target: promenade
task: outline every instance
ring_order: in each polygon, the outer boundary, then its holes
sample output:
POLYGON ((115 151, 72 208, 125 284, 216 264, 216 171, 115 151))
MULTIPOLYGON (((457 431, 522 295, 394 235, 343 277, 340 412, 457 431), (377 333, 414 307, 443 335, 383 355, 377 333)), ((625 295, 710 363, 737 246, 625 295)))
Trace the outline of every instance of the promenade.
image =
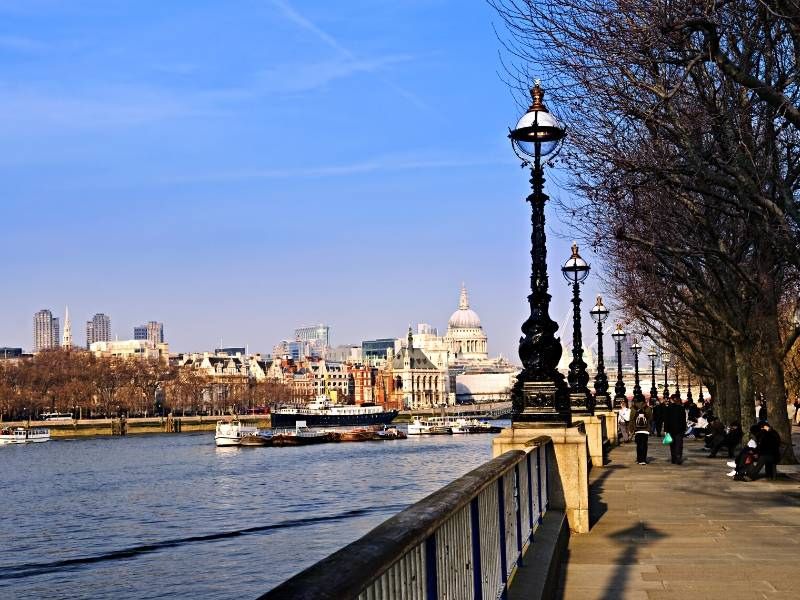
MULTIPOLYGON (((699 441, 686 441, 684 465, 670 465, 668 450, 652 437, 648 466, 636 465, 633 443, 612 449, 608 465, 590 472, 591 533, 570 537, 567 560, 562 570, 560 589, 563 600, 649 600, 672 599, 713 600, 800 599, 800 482, 797 478, 798 467, 780 467, 777 481, 736 482, 726 476, 726 458, 707 459, 699 441)), ((795 448, 799 436, 795 427, 795 448)))

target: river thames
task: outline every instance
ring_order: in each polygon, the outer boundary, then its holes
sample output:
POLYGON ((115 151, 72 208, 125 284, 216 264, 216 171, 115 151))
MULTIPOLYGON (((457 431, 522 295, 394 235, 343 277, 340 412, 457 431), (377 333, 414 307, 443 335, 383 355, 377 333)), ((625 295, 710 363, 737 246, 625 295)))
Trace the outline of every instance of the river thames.
POLYGON ((215 448, 212 433, 83 439, 0 447, 0 481, 3 487, 0 530, 0 597, 29 598, 191 598, 255 597, 360 536, 390 516, 491 458, 491 435, 434 436, 382 442, 331 444, 290 448, 215 448))

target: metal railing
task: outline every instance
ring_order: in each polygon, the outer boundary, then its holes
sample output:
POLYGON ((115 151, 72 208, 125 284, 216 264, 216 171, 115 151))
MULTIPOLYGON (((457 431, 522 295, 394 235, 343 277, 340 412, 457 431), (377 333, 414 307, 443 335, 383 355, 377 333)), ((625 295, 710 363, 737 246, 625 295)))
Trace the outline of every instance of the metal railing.
POLYGON ((522 561, 548 506, 548 452, 553 452, 550 437, 542 436, 531 441, 526 451, 512 450, 486 463, 386 521, 361 538, 288 580, 259 598, 263 600, 341 600, 352 598, 363 600, 380 600, 495 599, 504 597, 515 572, 522 561))

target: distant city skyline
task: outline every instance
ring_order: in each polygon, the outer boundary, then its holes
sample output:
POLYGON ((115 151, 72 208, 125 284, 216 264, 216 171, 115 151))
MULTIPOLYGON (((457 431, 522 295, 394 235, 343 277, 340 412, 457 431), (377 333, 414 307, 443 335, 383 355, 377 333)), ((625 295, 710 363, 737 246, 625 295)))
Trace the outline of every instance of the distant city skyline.
MULTIPOLYGON (((528 316, 530 225, 528 173, 520 169, 505 136, 522 111, 501 79, 493 9, 484 3, 382 4, 370 7, 308 1, 157 6, 151 3, 0 4, 6 35, 29 43, 0 46, 0 100, 8 125, 0 142, 0 163, 6 192, 0 207, 0 233, 15 258, 0 264, 0 276, 9 290, 0 319, 0 345, 31 347, 31 316, 42 307, 61 310, 69 304, 74 344, 82 344, 82 323, 100 310, 113 317, 113 332, 123 338, 153 317, 166 324, 173 352, 240 344, 266 352, 302 324, 329 323, 333 345, 403 335, 410 322, 428 322, 443 331, 463 280, 490 336, 490 352, 515 359, 521 324, 528 316), (159 26, 166 15, 181 28, 159 26)), ((569 291, 557 270, 570 254, 571 231, 560 222, 553 204, 548 207, 548 254, 554 320, 569 311, 569 291)), ((592 331, 588 315, 598 284, 594 268, 584 290, 584 332, 592 331)), ((547 190, 556 200, 566 173, 548 172, 547 190)))

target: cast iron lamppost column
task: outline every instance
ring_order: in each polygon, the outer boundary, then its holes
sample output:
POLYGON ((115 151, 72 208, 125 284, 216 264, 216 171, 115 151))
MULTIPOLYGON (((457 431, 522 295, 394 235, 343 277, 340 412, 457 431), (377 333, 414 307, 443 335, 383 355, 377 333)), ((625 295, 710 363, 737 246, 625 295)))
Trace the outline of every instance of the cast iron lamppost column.
POLYGON ((700 406, 704 405, 705 401, 703 392, 702 379, 699 385, 699 389, 698 402, 702 405, 700 406))
POLYGON ((656 382, 655 366, 655 362, 658 355, 655 345, 651 347, 648 353, 648 357, 651 362, 651 378, 650 401, 652 406, 656 405, 658 398, 658 394, 656 382))
POLYGON ((679 384, 679 368, 678 361, 676 358, 675 363, 675 377, 676 381, 675 384, 676 391, 675 389, 675 394, 678 398, 679 402, 681 400, 681 396, 679 384))
POLYGON ((565 130, 543 104, 544 91, 537 80, 531 91, 532 104, 509 134, 514 151, 531 170, 532 194, 527 197, 532 209, 531 260, 531 292, 528 298, 531 314, 521 327, 524 336, 520 338, 519 354, 523 367, 512 390, 513 422, 571 425, 569 390, 563 376, 557 369, 562 351, 560 341, 554 336, 559 327, 549 316, 550 295, 546 261, 545 206, 548 196, 543 192, 544 179, 541 159, 554 151, 565 134, 565 130))
POLYGON ((622 401, 626 400, 626 389, 623 381, 622 370, 622 343, 625 339, 627 334, 622 327, 622 323, 617 323, 615 330, 612 334, 612 338, 616 341, 617 367, 617 379, 615 387, 615 393, 614 402, 617 407, 621 406, 622 401))
POLYGON ((633 398, 634 402, 643 402, 644 400, 640 385, 639 368, 639 354, 642 348, 635 336, 633 339, 633 343, 630 348, 634 356, 634 369, 635 381, 633 391, 633 398))
POLYGON ((668 372, 668 365, 670 364, 671 358, 670 354, 666 350, 662 350, 662 360, 664 368, 664 386, 663 397, 665 402, 669 402, 668 372))
POLYGON ((603 325, 607 318, 609 313, 608 309, 603 304, 602 296, 598 295, 596 299, 596 305, 589 311, 592 318, 597 324, 597 334, 598 338, 597 353, 597 372, 595 378, 595 406, 599 405, 609 410, 613 409, 613 405, 608 390, 608 381, 604 366, 603 347, 603 325))
POLYGON ((577 242, 573 242, 571 256, 562 267, 562 273, 566 281, 572 285, 573 297, 573 359, 569 366, 568 380, 570 388, 570 402, 572 411, 590 415, 594 415, 594 400, 587 386, 589 380, 589 376, 586 370, 587 365, 583 359, 583 353, 580 304, 580 286, 587 278, 590 270, 589 266, 579 255, 577 242))
POLYGON ((691 386, 691 372, 688 373, 687 386, 687 393, 686 398, 689 403, 693 403, 693 398, 691 386))

